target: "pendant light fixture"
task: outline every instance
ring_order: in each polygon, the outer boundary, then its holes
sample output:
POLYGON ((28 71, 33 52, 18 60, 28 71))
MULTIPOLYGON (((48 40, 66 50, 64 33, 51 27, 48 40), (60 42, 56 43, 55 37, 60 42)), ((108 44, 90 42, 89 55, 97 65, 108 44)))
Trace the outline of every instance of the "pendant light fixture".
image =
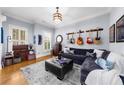
POLYGON ((53 15, 53 21, 56 23, 58 23, 62 21, 62 15, 63 14, 59 13, 59 7, 56 7, 56 11, 53 15))

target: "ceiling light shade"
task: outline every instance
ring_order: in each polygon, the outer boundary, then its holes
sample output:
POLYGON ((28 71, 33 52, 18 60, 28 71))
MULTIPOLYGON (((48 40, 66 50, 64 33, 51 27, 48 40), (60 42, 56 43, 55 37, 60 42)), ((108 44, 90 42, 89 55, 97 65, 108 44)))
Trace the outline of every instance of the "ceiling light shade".
POLYGON ((58 11, 59 7, 56 7, 57 11, 56 9, 56 13, 53 14, 53 21, 57 23, 61 22, 62 20, 62 15, 63 14, 59 13, 59 9, 58 11))

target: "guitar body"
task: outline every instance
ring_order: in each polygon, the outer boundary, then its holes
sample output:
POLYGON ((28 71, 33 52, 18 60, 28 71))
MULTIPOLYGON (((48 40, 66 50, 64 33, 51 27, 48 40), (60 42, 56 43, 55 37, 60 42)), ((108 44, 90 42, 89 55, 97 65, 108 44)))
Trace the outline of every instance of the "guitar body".
POLYGON ((87 37, 87 44, 93 44, 93 40, 89 37, 87 37))
POLYGON ((71 38, 70 41, 71 44, 75 44, 75 39, 73 38, 71 38))
POLYGON ((101 44, 101 37, 98 36, 98 32, 97 30, 97 35, 95 39, 94 37, 94 44, 98 44, 96 45, 101 44))
POLYGON ((101 44, 101 38, 100 37, 96 37, 94 40, 94 44, 101 44))
POLYGON ((78 45, 82 45, 83 43, 83 38, 82 37, 78 37, 77 39, 77 43, 78 45))
MULTIPOLYGON (((73 33, 71 39, 70 37, 70 42, 71 44, 75 44, 75 40, 73 36, 73 33)), ((68 37, 68 39, 69 39, 69 38, 68 37)))

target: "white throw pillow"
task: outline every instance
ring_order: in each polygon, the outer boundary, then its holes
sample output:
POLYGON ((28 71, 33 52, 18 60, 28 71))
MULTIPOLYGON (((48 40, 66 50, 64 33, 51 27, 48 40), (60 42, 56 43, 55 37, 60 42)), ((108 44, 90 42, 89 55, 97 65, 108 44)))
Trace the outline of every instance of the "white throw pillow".
POLYGON ((114 68, 116 70, 121 74, 124 75, 124 56, 121 55, 113 52, 111 52, 107 58, 107 60, 112 62, 115 63, 114 68))
POLYGON ((104 51, 98 50, 99 49, 94 49, 94 53, 96 53, 96 57, 99 58, 101 57, 104 51))
POLYGON ((68 53, 69 50, 70 52, 70 48, 68 47, 64 47, 63 51, 65 52, 63 53, 68 53))

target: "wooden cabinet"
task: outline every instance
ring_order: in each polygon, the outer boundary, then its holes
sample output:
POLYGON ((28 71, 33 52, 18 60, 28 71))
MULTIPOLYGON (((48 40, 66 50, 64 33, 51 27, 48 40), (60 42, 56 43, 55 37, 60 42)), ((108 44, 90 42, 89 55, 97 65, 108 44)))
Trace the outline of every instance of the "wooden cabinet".
POLYGON ((17 57, 15 56, 20 57, 21 57, 22 62, 23 61, 36 59, 36 54, 34 53, 30 54, 31 49, 30 51, 29 49, 29 45, 14 45, 13 48, 14 53, 14 57, 17 57))
POLYGON ((19 57, 17 56, 21 57, 22 62, 23 61, 28 60, 28 53, 29 55, 28 45, 13 45, 14 57, 19 57))

